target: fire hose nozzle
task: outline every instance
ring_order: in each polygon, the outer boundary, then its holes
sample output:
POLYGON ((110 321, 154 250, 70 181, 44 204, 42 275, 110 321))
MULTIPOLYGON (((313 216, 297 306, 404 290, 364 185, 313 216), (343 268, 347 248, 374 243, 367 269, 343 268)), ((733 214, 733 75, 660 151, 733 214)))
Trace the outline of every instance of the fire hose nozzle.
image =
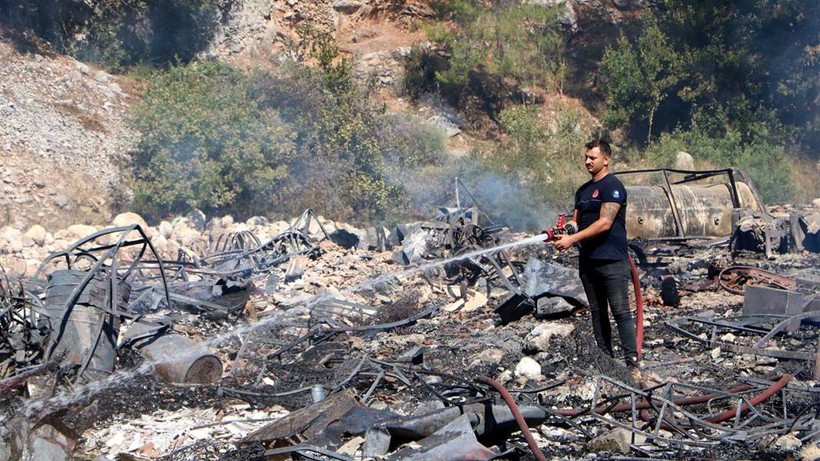
POLYGON ((559 216, 557 225, 553 228, 542 231, 542 234, 546 234, 547 238, 546 237, 545 242, 550 242, 555 240, 556 236, 561 235, 570 235, 576 233, 578 229, 575 223, 571 221, 567 222, 566 219, 566 214, 561 213, 559 216))

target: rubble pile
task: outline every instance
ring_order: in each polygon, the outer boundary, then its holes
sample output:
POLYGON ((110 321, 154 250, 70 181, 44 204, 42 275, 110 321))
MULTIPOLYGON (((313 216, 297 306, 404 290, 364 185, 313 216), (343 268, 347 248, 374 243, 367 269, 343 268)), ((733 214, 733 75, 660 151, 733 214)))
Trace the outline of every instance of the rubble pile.
POLYGON ((4 389, 0 419, 2 459, 464 459, 575 459, 630 456, 655 459, 781 457, 816 459, 818 426, 817 316, 817 254, 805 253, 770 257, 733 254, 726 240, 711 244, 632 242, 640 257, 642 368, 640 376, 598 351, 593 340, 584 296, 575 275, 573 254, 556 254, 542 239, 481 222, 479 209, 457 206, 426 222, 362 230, 329 221, 309 210, 290 223, 271 223, 260 217, 236 224, 230 217, 207 220, 195 214, 151 228, 133 213, 117 217, 111 227, 91 231, 69 243, 70 232, 45 233, 2 257, 8 268, 0 285, 0 389, 4 389), (13 266, 14 259, 34 260, 40 262, 13 266))

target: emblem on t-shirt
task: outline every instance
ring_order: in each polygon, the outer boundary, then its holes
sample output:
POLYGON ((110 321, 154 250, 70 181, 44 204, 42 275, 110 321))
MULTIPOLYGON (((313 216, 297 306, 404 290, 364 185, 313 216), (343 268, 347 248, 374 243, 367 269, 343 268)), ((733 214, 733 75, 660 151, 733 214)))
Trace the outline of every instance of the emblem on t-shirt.
POLYGON ((619 192, 620 191, 617 190, 613 191, 613 197, 617 199, 618 197, 619 199, 619 192))
POLYGON ((592 198, 597 198, 599 194, 599 190, 597 189, 595 189, 592 194, 592 198))

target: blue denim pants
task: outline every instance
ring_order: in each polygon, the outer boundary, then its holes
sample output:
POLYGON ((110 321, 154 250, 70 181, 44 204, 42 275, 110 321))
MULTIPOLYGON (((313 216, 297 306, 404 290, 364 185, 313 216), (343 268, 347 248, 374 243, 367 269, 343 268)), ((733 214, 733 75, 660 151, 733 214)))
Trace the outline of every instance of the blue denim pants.
POLYGON ((628 260, 610 261, 601 261, 588 260, 580 262, 579 275, 590 306, 592 323, 595 339, 598 347, 605 353, 612 357, 614 355, 612 344, 612 330, 609 317, 610 308, 617 326, 622 346, 624 350, 625 358, 637 358, 636 327, 628 301, 628 285, 631 274, 628 260))

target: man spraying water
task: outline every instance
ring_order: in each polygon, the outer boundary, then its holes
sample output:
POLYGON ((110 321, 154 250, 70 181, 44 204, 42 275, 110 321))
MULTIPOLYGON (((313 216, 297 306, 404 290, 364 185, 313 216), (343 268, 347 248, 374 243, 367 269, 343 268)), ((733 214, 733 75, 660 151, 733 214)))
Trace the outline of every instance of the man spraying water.
POLYGON ((577 189, 572 219, 566 224, 578 229, 576 233, 564 232, 554 233, 551 238, 557 251, 564 251, 577 244, 579 248, 579 274, 590 306, 593 330, 598 348, 610 356, 614 356, 609 315, 610 307, 618 328, 627 366, 637 370, 639 366, 635 325, 628 302, 628 284, 630 279, 625 222, 627 194, 623 184, 610 172, 611 148, 605 141, 595 140, 586 144, 585 165, 592 179, 577 189))

